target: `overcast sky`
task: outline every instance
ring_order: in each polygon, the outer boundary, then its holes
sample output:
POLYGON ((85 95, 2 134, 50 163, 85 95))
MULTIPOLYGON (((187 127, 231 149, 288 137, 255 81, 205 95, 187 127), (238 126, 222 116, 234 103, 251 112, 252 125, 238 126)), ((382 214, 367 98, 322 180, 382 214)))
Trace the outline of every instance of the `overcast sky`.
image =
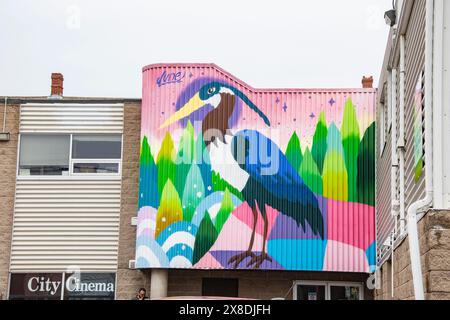
POLYGON ((120 1, 106 0, 0 0, 0 95, 49 95, 51 71, 64 73, 64 95, 71 96, 141 97, 141 69, 148 64, 163 62, 213 62, 254 87, 326 88, 339 87, 360 87, 362 75, 374 75, 377 82, 381 68, 389 29, 384 23, 383 12, 391 8, 391 0, 188 0, 124 0, 120 1))

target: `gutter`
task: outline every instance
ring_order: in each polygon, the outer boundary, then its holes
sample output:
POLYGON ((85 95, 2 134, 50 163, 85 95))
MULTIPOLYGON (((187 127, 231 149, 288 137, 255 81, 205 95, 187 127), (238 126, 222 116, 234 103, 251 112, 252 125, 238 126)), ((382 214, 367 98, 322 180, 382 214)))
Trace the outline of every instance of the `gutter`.
POLYGON ((7 105, 8 97, 5 97, 4 100, 4 109, 3 124, 2 133, 5 133, 6 125, 6 121, 7 109, 7 105))
POLYGON ((424 212, 432 206, 433 202, 433 122, 433 53, 433 31, 434 9, 434 0, 426 0, 426 22, 425 67, 425 161, 426 165, 425 170, 425 184, 426 194, 424 198, 412 204, 408 209, 407 215, 408 219, 408 223, 407 227, 408 231, 409 247, 414 288, 415 300, 425 300, 424 294, 423 277, 421 266, 421 260, 417 221, 417 214, 424 212))

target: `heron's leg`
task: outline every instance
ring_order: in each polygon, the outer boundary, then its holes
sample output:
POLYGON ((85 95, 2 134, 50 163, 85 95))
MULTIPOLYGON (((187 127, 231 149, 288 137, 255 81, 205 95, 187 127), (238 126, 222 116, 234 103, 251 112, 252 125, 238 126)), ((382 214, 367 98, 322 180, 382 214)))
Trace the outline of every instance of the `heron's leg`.
POLYGON ((251 261, 247 264, 247 267, 250 267, 252 264, 254 269, 258 269, 265 260, 272 262, 273 261, 271 257, 267 255, 266 250, 266 245, 268 234, 268 220, 267 215, 265 209, 264 209, 262 216, 263 216, 264 226, 263 242, 261 255, 252 257, 251 261))
POLYGON ((258 216, 256 201, 254 206, 252 206, 253 220, 253 226, 252 233, 249 245, 247 251, 241 253, 234 256, 229 259, 228 264, 234 263, 233 268, 236 269, 242 261, 249 257, 255 258, 255 254, 252 251, 256 231, 256 227, 258 216))

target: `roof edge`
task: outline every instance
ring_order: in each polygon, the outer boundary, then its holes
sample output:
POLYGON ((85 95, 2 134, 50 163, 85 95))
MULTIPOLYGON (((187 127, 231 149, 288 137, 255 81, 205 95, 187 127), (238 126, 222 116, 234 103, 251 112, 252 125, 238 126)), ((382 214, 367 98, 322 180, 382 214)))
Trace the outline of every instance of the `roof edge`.
POLYGON ((145 72, 151 69, 157 68, 170 67, 180 67, 188 68, 186 67, 197 68, 206 67, 214 69, 221 73, 225 76, 245 87, 252 92, 284 92, 288 93, 299 92, 313 92, 320 91, 341 92, 370 93, 376 93, 378 88, 256 88, 248 84, 224 69, 217 65, 213 63, 156 63, 147 65, 142 68, 142 72, 145 72))

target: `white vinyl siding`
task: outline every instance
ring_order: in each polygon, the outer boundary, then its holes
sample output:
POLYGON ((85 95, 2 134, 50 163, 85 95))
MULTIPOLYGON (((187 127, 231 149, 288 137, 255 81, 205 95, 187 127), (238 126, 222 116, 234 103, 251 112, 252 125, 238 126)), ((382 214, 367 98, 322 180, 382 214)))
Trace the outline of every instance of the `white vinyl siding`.
MULTIPOLYGON (((114 272, 117 268, 117 261, 119 234, 119 225, 121 201, 121 174, 58 176, 17 176, 13 225, 10 272, 63 272, 70 268, 80 268, 82 272, 114 272)), ((123 134, 124 109, 123 104, 67 104, 59 103, 31 104, 21 105, 20 118, 20 135, 65 134, 70 135, 87 134, 92 135, 123 134)), ((121 163, 121 159, 114 159, 121 163)))
POLYGON ((119 229, 121 180, 100 181, 96 180, 85 180, 41 179, 37 180, 19 179, 17 182, 10 271, 64 271, 71 265, 79 266, 83 271, 102 271, 115 270, 117 266, 117 258, 119 229))
POLYGON ((123 104, 65 104, 61 103, 45 104, 36 104, 31 103, 21 105, 20 112, 20 133, 38 132, 59 133, 123 133, 123 104))

